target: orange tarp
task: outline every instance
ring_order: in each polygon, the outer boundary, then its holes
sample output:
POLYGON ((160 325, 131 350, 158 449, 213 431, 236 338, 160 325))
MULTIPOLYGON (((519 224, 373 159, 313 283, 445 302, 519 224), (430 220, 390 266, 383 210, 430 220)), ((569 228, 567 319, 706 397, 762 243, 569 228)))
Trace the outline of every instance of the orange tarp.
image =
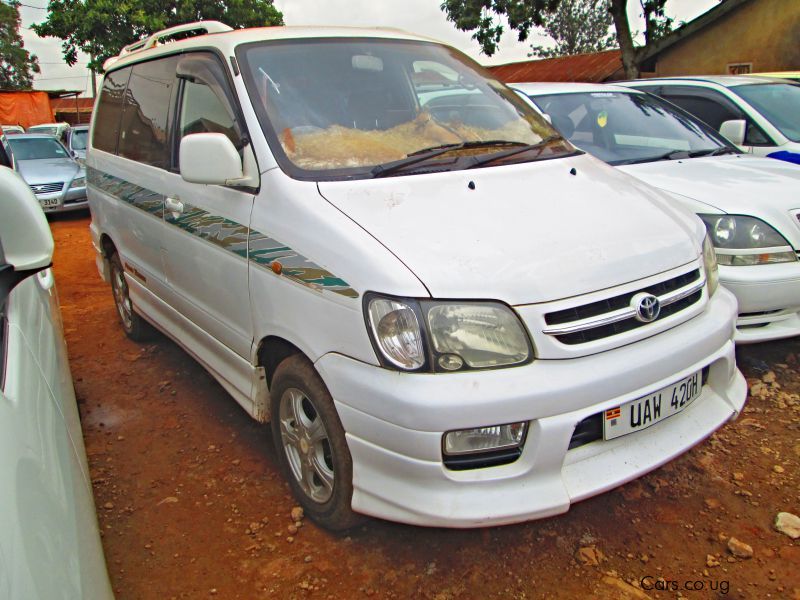
POLYGON ((54 118, 48 94, 44 92, 31 91, 29 92, 0 92, 0 124, 7 125, 21 125, 26 128, 37 124, 53 122, 54 118))

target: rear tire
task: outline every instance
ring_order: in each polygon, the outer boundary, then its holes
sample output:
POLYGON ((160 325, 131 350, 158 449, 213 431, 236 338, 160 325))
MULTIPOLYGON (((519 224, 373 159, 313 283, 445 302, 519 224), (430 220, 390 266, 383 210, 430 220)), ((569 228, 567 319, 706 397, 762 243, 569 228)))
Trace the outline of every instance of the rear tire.
POLYGON ((130 339, 137 342, 147 341, 151 336, 153 331, 151 326, 134 310, 130 297, 127 283, 119 254, 115 252, 109 259, 111 284, 114 301, 123 330, 130 339))
POLYGON ((352 511, 352 460, 345 438, 345 434, 329 392, 311 363, 303 355, 297 354, 284 359, 276 369, 271 386, 271 429, 278 459, 294 495, 310 518, 327 529, 337 531, 350 529, 365 519, 352 511))

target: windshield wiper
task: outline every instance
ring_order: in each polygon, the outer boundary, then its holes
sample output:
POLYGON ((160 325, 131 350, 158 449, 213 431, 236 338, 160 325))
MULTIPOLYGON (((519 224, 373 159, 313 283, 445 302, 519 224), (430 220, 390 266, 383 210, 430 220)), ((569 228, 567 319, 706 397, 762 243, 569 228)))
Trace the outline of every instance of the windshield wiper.
POLYGON ((564 139, 559 135, 552 135, 543 139, 539 142, 535 144, 527 144, 520 147, 501 152, 496 153, 481 159, 476 159, 474 163, 465 168, 469 169, 474 168, 505 158, 506 158, 532 150, 542 150, 550 143, 554 141, 564 139))
MULTIPOLYGON (((468 148, 472 148, 506 146, 523 146, 527 149, 527 145, 521 142, 502 140, 486 140, 484 141, 471 141, 456 143, 445 144, 419 150, 411 153, 401 159, 376 166, 370 171, 373 177, 383 177, 392 174, 405 168, 434 158, 452 151, 468 148)), ((513 150, 523 150, 518 147, 513 150)))
POLYGON ((725 146, 709 150, 700 150, 688 153, 690 158, 701 157, 717 156, 727 154, 739 154, 739 151, 729 146, 725 146))
POLYGON ((650 162, 654 162, 664 160, 673 160, 689 158, 690 156, 690 152, 685 150, 669 150, 669 151, 659 155, 645 157, 618 161, 614 161, 610 163, 615 166, 622 165, 636 164, 650 162))

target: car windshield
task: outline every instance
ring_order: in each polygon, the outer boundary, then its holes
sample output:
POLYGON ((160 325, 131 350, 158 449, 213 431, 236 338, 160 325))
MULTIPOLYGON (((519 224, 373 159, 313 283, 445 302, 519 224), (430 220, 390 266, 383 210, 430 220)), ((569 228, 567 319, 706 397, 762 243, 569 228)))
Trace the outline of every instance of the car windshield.
POLYGON ((58 132, 58 128, 53 126, 45 126, 41 127, 37 126, 33 126, 27 130, 31 133, 35 133, 52 135, 56 135, 58 132))
POLYGON ((12 148, 16 160, 37 160, 42 159, 65 158, 69 157, 67 150, 55 138, 22 138, 15 136, 9 138, 9 142, 12 148))
POLYGON ((722 139, 709 128, 685 113, 655 97, 639 93, 609 91, 535 95, 532 99, 543 112, 549 115, 554 126, 576 146, 613 165, 652 161, 661 159, 703 155, 722 150, 726 147, 722 139))
POLYGON ((85 150, 87 145, 88 130, 74 130, 70 140, 70 144, 73 150, 85 150))
POLYGON ((729 88, 752 106, 770 122, 787 138, 794 142, 800 142, 800 85, 785 83, 771 83, 767 84, 747 85, 736 86, 729 88))
POLYGON ((575 152, 535 111, 475 63, 458 52, 436 43, 390 40, 328 39, 263 42, 243 45, 237 52, 253 105, 281 165, 290 175, 312 179, 374 176, 387 163, 396 163, 414 154, 415 169, 421 167, 419 158, 429 150, 438 170, 468 167, 462 157, 507 152, 507 161, 523 161, 575 152), (527 152, 522 148, 544 142, 545 152, 527 152), (446 146, 453 146, 452 152, 437 153, 446 146))

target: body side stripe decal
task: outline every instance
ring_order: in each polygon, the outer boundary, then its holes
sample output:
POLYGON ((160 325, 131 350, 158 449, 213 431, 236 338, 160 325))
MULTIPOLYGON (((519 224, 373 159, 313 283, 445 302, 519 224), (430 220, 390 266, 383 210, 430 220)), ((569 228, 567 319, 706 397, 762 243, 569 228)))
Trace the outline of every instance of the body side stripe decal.
POLYGON ((344 280, 334 275, 277 240, 237 222, 210 213, 200 208, 184 202, 184 212, 177 217, 164 209, 164 195, 89 167, 87 171, 87 180, 90 185, 128 204, 160 219, 171 225, 246 259, 271 272, 273 262, 280 261, 282 275, 313 289, 326 290, 351 298, 358 298, 359 294, 344 280))

